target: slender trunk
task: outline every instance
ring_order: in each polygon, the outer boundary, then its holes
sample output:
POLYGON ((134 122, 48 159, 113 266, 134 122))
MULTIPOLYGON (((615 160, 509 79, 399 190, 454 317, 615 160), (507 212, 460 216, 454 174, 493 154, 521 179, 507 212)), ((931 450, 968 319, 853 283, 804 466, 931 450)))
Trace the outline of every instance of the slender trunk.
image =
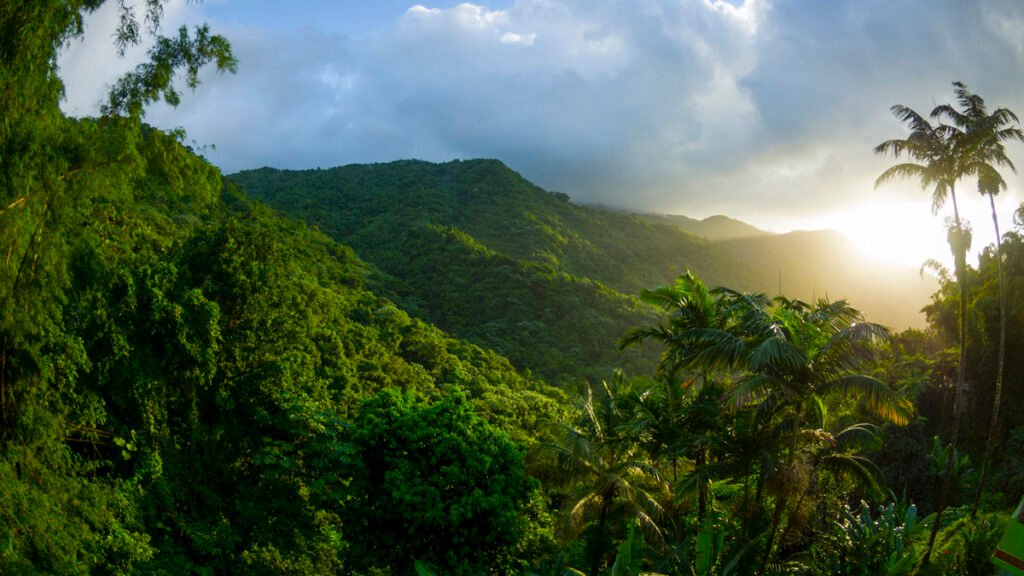
POLYGON ((768 562, 772 555, 772 549, 774 544, 775 536, 778 530, 781 520, 782 512, 785 507, 787 498, 781 495, 777 500, 775 508, 773 511, 772 521, 769 532, 769 539, 757 570, 755 574, 759 576, 763 574, 768 562))
POLYGON ((957 447, 960 421, 960 403, 965 380, 966 362, 966 323, 967 301, 966 266, 966 253, 967 249, 965 232, 959 215, 955 192, 951 187, 951 198, 954 209, 954 224, 958 235, 956 245, 950 247, 954 250, 955 265, 960 297, 959 306, 959 363, 953 403, 953 426, 942 487, 939 497, 936 514, 923 560, 924 566, 929 563, 937 533, 941 525, 942 516, 949 499, 952 483, 954 456, 957 447))
POLYGON ((750 463, 746 463, 744 471, 744 485, 742 515, 742 524, 740 542, 745 544, 747 540, 748 528, 750 521, 750 484, 752 471, 750 463))
POLYGON ((7 388, 7 356, 8 336, 5 332, 3 340, 3 345, 0 349, 0 442, 8 438, 9 430, 7 388))
MULTIPOLYGON (((705 516, 706 512, 708 496, 708 490, 704 477, 699 477, 698 508, 698 525, 702 522, 705 516)), ((706 456, 704 448, 700 448, 697 457, 697 467, 702 468, 706 463, 706 456)), ((703 469, 701 473, 703 475, 703 469)))
POLYGON ((794 507, 790 511, 786 527, 779 539, 780 544, 787 540, 797 522, 795 520, 806 498, 808 492, 805 489, 801 494, 794 507))
MULTIPOLYGON (((599 521, 597 534, 592 534, 590 538, 602 538, 601 542, 604 542, 603 538, 605 534, 607 517, 610 506, 610 501, 606 496, 602 496, 602 506, 599 521)), ((591 559, 590 576, 599 576, 604 562, 603 554, 597 553, 591 559)))
POLYGON ((998 221, 993 194, 989 194, 993 223, 996 235, 996 257, 999 298, 1000 324, 998 358, 993 403, 988 436, 980 474, 972 507, 971 514, 972 520, 976 515, 997 434, 998 419, 1000 409, 1005 359, 1006 319, 1006 298, 1002 267, 1001 240, 998 221))
MULTIPOLYGON (((772 522, 769 531, 769 539, 765 550, 756 573, 759 576, 764 573, 767 564, 772 555, 772 551, 775 541, 775 537, 779 529, 783 510, 784 510, 787 502, 787 498, 784 494, 777 499, 776 506, 773 512, 772 522)), ((790 440, 791 444, 789 453, 785 464, 787 472, 792 470, 795 460, 795 456, 797 445, 797 441, 802 421, 802 411, 798 408, 794 418, 794 429, 790 440)))

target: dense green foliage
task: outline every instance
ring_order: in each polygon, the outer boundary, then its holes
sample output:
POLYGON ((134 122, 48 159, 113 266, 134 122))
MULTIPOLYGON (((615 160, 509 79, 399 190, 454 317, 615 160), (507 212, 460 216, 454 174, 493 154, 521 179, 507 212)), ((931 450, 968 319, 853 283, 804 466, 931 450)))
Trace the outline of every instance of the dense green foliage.
POLYGON ((394 574, 412 574, 414 559, 443 574, 507 573, 517 568, 512 558, 528 519, 524 517, 535 486, 525 474, 521 450, 501 433, 476 416, 464 398, 452 395, 428 407, 414 403, 409 394, 383 393, 365 402, 347 434, 348 445, 339 453, 338 476, 349 479, 338 495, 339 513, 349 542, 353 567, 391 567, 394 574))
MULTIPOLYGON (((480 442, 500 448, 498 428, 524 443, 561 412, 558 392, 518 372, 500 356, 449 337, 366 290, 368 269, 350 249, 250 202, 175 138, 144 126, 133 116, 78 121, 64 117, 57 106, 61 86, 52 68, 55 47, 79 25, 81 13, 99 4, 17 3, 3 7, 3 95, 7 111, 2 128, 2 267, 0 271, 0 409, 0 573, 56 573, 325 573, 342 571, 350 558, 339 511, 349 480, 332 467, 348 438, 344 422, 356 417, 361 399, 398 387, 429 400, 459 391, 473 401, 448 415, 448 428, 473 430, 480 442)), ((180 35, 171 45, 158 42, 154 66, 125 79, 143 104, 166 92, 150 90, 179 65, 187 71, 227 49, 203 32, 193 42, 180 35)), ((481 474, 514 478, 516 449, 505 439, 504 458, 481 474)), ((510 563, 521 534, 532 533, 525 521, 495 549, 510 563)), ((514 513, 532 488, 521 480, 505 513, 514 513)), ((436 503, 457 510, 455 500, 436 503)))
MULTIPOLYGON (((204 566, 220 573, 278 568, 319 574, 341 560, 340 529, 331 503, 314 489, 323 472, 324 443, 338 442, 335 422, 355 415, 359 399, 396 386, 436 399, 447 386, 466 392, 486 419, 522 442, 559 411, 544 384, 521 377, 503 358, 448 337, 363 289, 367 268, 348 249, 294 223, 274 216, 223 186, 217 172, 167 136, 148 130, 136 147, 147 168, 136 177, 118 167, 95 174, 129 195, 111 198, 76 188, 66 226, 59 229, 63 245, 50 265, 68 280, 56 298, 37 303, 59 319, 52 328, 56 344, 35 345, 36 358, 8 354, 8 436, 4 495, 13 498, 8 536, 25 549, 8 549, 8 566, 33 565, 44 571, 84 570, 110 563, 142 563, 146 572, 184 573, 204 566), (82 529, 50 524, 69 521, 84 522, 82 529), (60 550, 46 540, 51 534, 61 535, 60 550), (77 501, 88 502, 95 510, 75 511, 77 501), (51 479, 40 486, 33 477, 51 479)), ((69 130, 97 130, 92 121, 69 125, 69 130)))
MULTIPOLYGON (((193 85, 203 63, 233 68, 229 46, 204 28, 156 42, 150 61, 122 79, 102 119, 67 119, 57 108, 62 87, 54 67, 56 47, 80 32, 82 16, 103 2, 7 2, 0 15, 0 253, 0 574, 629 574, 983 574, 1004 515, 966 512, 980 478, 974 462, 990 438, 996 447, 981 509, 1002 512, 1024 491, 1024 419, 1009 410, 988 435, 999 372, 1000 283, 1013 295, 1024 289, 1024 238, 1018 229, 982 255, 978 268, 961 267, 966 293, 947 275, 928 312, 932 330, 890 336, 843 301, 803 301, 708 287, 690 272, 635 299, 620 292, 664 282, 665 267, 691 262, 712 267, 715 250, 668 227, 581 208, 530 186, 493 160, 435 165, 415 162, 302 173, 303 187, 290 192, 281 173, 265 170, 239 175, 247 187, 266 186, 333 237, 254 202, 173 135, 143 125, 137 113, 157 97, 176 102, 175 71, 193 85), (967 382, 960 447, 950 406, 958 370, 967 382), (572 399, 533 374, 580 385, 572 399), (928 526, 937 534, 935 558, 921 565, 928 526), (935 498, 946 475, 952 486, 948 503, 935 498), (665 244, 663 252, 633 251, 645 242, 665 244), (958 363, 961 324, 970 354, 958 363), (627 328, 634 328, 621 343, 633 356, 612 353, 627 328), (478 342, 508 353, 524 371, 478 342), (943 522, 928 514, 950 504, 943 522), (645 375, 610 371, 619 364, 645 375)), ((1006 299, 1007 356, 1021 357, 1024 304, 1006 299)), ((1005 405, 1024 404, 1021 366, 1010 362, 1003 378, 1005 405)), ((117 41, 135 43, 141 34, 128 9, 117 41)), ((162 2, 149 0, 144 5, 155 32, 162 2)))
MULTIPOLYGON (((965 379, 972 384, 965 403, 963 420, 969 424, 962 433, 967 446, 974 450, 984 445, 989 433, 986 426, 991 415, 998 362, 999 322, 999 292, 996 256, 994 246, 989 246, 980 256, 978 268, 968 267, 966 273, 968 287, 967 346, 969 352, 965 379)), ((926 310, 930 323, 935 327, 940 346, 952 346, 955 342, 958 303, 957 286, 948 278, 935 300, 926 310)), ((1003 272, 1008 294, 1024 294, 1024 230, 1006 232, 1002 237, 1003 272)), ((1007 298, 1007 323, 1006 353, 1008 358, 1020 358, 1024 353, 1024 305, 1019 298, 1007 298)), ((1003 406, 1024 406, 1024 366, 1019 362, 1006 362, 1004 378, 1003 406)), ((1024 415, 1019 410, 1009 409, 1000 414, 1001 426, 996 435, 1005 438, 1006 432, 1024 426, 1024 415)), ((934 393, 948 397, 951 393, 952 381, 934 393)), ((937 414, 936 422, 944 422, 937 414)))

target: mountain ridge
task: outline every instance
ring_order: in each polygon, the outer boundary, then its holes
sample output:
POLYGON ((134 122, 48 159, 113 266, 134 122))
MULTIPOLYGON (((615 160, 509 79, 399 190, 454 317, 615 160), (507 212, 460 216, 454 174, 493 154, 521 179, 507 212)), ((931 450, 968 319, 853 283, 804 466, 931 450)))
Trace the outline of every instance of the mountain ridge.
POLYGON ((541 189, 496 159, 434 163, 412 160, 308 170, 261 169, 228 175, 249 194, 290 215, 307 221, 338 241, 353 247, 360 257, 380 270, 381 289, 405 310, 475 344, 495 349, 519 367, 565 383, 571 373, 591 379, 607 378, 613 368, 622 367, 633 373, 651 368, 658 352, 650 348, 619 356, 613 344, 630 328, 651 323, 655 311, 636 300, 643 290, 671 283, 676 276, 690 269, 711 286, 720 285, 747 292, 778 293, 780 269, 786 296, 806 300, 827 295, 834 300, 845 296, 871 320, 898 328, 925 325, 919 309, 927 303, 930 289, 894 288, 911 282, 907 274, 888 272, 895 280, 876 275, 849 243, 836 237, 772 234, 723 215, 697 220, 682 216, 639 215, 576 205, 566 195, 541 189), (721 239, 713 240, 693 233, 696 226, 721 239), (842 260, 849 270, 829 264, 830 258, 842 260))

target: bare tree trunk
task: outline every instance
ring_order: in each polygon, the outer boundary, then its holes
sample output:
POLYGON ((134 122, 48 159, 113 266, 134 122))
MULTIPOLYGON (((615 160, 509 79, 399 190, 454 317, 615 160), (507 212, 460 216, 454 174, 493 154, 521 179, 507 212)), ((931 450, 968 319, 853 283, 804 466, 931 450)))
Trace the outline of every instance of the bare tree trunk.
POLYGON ((951 242, 954 253, 960 295, 959 310, 959 363, 953 405, 953 427, 942 487, 939 498, 936 514, 923 560, 924 565, 928 565, 944 510, 948 503, 952 484, 952 476, 954 457, 958 441, 961 397, 965 381, 966 363, 966 321, 967 301, 966 254, 968 247, 966 241, 966 233, 960 219, 954 191, 951 189, 951 198, 954 206, 955 226, 958 235, 956 242, 951 242))
POLYGON ((996 235, 996 258, 999 295, 1000 325, 998 359, 993 403, 988 436, 980 474, 971 511, 972 520, 976 515, 997 434, 1005 361, 1006 321, 1006 302, 1005 287, 1002 268, 1002 261, 1001 240, 998 221, 993 194, 989 194, 993 222, 996 235))

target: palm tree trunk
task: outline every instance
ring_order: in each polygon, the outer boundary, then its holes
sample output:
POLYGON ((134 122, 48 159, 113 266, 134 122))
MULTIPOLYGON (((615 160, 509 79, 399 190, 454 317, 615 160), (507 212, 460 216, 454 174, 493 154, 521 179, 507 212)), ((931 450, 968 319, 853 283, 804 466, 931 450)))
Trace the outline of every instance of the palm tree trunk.
MULTIPOLYGON (((704 478, 699 478, 698 505, 698 524, 702 522, 706 513, 708 494, 708 489, 704 478)), ((696 463, 698 468, 703 467, 706 463, 706 457, 705 450, 702 446, 699 450, 696 463)))
POLYGON ((1002 267, 1001 240, 998 221, 994 200, 994 194, 989 194, 993 222, 996 235, 996 259, 999 294, 1000 325, 998 359, 993 404, 988 437, 981 470, 971 512, 972 520, 976 515, 997 433, 998 420, 1001 401, 1001 397, 1005 359, 1006 321, 1006 298, 1002 267))
MULTIPOLYGON (((767 564, 772 555, 772 551, 775 541, 775 537, 778 532, 781 521, 782 513, 786 506, 788 498, 784 494, 777 499, 769 532, 769 539, 765 550, 756 573, 759 576, 764 573, 767 564)), ((802 411, 798 408, 794 417, 794 429, 790 441, 790 450, 785 464, 787 471, 792 470, 795 459, 798 437, 802 420, 802 411)))
POLYGON ((958 236, 952 248, 954 253, 956 273, 959 287, 960 298, 959 307, 959 363, 953 403, 953 427, 942 488, 939 498, 936 514, 923 560, 924 565, 928 564, 944 511, 949 499, 952 483, 953 462, 959 434, 961 396, 965 381, 966 363, 966 320, 967 304, 966 259, 967 246, 965 232, 959 215, 955 192, 951 187, 951 198, 954 209, 954 223, 958 236))
POLYGON ((769 539, 757 570, 755 574, 759 576, 763 574, 768 562, 772 555, 772 551, 775 541, 775 537, 778 531, 781 522, 782 512, 787 504, 787 499, 784 495, 778 497, 775 508, 773 512, 772 522, 769 531, 769 539))

